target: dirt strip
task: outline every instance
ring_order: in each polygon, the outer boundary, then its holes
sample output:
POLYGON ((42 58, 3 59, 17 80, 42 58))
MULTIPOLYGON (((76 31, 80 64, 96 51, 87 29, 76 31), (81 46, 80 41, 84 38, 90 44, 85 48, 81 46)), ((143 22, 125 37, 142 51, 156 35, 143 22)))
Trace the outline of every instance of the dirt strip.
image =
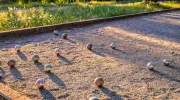
POLYGON ((12 37, 7 39, 0 39, 0 59, 3 63, 0 67, 3 73, 2 79, 0 81, 3 84, 34 100, 87 100, 91 97, 97 97, 101 100, 179 100, 180 90, 180 11, 175 11, 173 12, 169 12, 132 18, 93 25, 80 28, 73 28, 66 30, 59 29, 59 35, 54 35, 53 31, 48 33, 31 35, 29 36, 12 37), (103 88, 97 88, 93 82, 96 77, 104 77, 105 83, 103 88), (46 82, 45 89, 40 90, 36 87, 35 83, 38 78, 44 78, 46 82), (9 68, 6 62, 10 59, 14 59, 18 62, 15 68, 9 68), (40 60, 38 64, 31 61, 31 56, 36 53, 40 55, 40 60), (52 73, 46 73, 44 70, 44 65, 48 64, 49 63, 53 66, 52 73), (146 68, 147 62, 154 62, 155 70, 151 71, 146 68), (14 46, 18 44, 22 46, 21 52, 16 54, 14 51, 14 46), (170 61, 170 66, 164 66, 162 62, 163 58, 168 58, 170 61), (54 48, 60 48, 61 52, 61 56, 54 56, 54 48), (86 50, 86 43, 93 43, 93 51, 86 50), (116 49, 114 50, 109 47, 112 42, 116 42, 116 49), (62 33, 68 33, 68 39, 62 39, 62 33))

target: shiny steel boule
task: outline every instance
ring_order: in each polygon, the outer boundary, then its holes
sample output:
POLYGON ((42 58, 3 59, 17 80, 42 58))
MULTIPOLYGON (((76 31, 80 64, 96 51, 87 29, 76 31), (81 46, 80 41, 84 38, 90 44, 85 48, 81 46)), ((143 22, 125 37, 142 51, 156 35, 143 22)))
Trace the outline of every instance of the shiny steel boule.
POLYGON ((94 80, 94 84, 98 87, 102 87, 104 83, 104 79, 102 77, 98 77, 94 80))
POLYGON ((116 47, 116 43, 114 42, 112 43, 111 43, 110 47, 113 49, 117 48, 116 47))
POLYGON ((44 69, 45 69, 46 72, 51 72, 52 66, 51 64, 46 64, 44 69))
POLYGON ((19 52, 20 52, 21 46, 20 45, 16 45, 15 48, 16 51, 19 52))
POLYGON ((44 88, 45 82, 46 81, 42 78, 41 78, 36 81, 36 85, 39 89, 44 88))
POLYGON ((58 35, 59 31, 58 33, 58 30, 54 30, 54 34, 57 35, 58 35))
POLYGON ((169 60, 168 59, 164 59, 163 62, 163 63, 165 66, 169 66, 169 60))
POLYGON ((89 42, 86 46, 86 47, 88 50, 92 50, 92 44, 90 43, 89 42))
POLYGON ((154 68, 154 66, 152 62, 150 62, 147 64, 147 68, 150 70, 153 70, 154 68))
POLYGON ((64 39, 67 39, 67 35, 68 37, 67 33, 63 33, 62 36, 64 39))
POLYGON ((57 56, 60 55, 60 49, 58 48, 57 47, 54 51, 57 56))
POLYGON ((37 62, 38 62, 40 58, 38 54, 34 54, 32 57, 32 61, 37 62))
POLYGON ((9 60, 8 63, 7 63, 9 67, 15 67, 16 63, 16 61, 14 60, 9 60))

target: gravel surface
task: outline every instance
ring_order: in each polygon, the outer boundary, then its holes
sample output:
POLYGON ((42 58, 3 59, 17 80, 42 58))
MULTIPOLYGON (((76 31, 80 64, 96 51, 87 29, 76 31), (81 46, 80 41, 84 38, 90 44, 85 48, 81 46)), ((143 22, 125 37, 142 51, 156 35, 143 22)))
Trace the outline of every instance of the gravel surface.
POLYGON ((35 100, 42 100, 40 99, 49 100, 59 99, 70 100, 87 100, 91 97, 95 96, 103 100, 135 100, 139 99, 150 100, 176 100, 180 99, 180 11, 151 15, 110 22, 108 22, 80 28, 65 30, 61 30, 59 36, 56 36, 52 33, 47 33, 24 37, 5 39, 0 39, 0 53, 2 64, 0 68, 3 70, 3 78, 0 82, 9 86, 15 90, 35 100), (103 77, 105 81, 104 88, 98 88, 92 83, 96 77, 103 77), (38 78, 45 78, 46 82, 45 89, 40 90, 36 87, 35 83, 38 78), (10 69, 6 64, 9 59, 15 59, 17 62, 17 66, 10 69), (53 65, 52 73, 45 73, 43 66, 48 63, 53 65), (40 55, 40 63, 35 63, 31 61, 31 56, 36 53, 40 55), (154 62, 155 66, 155 70, 151 71, 146 68, 147 62, 154 62), (17 44, 22 46, 22 52, 17 54, 14 51, 13 47, 17 44), (171 61, 170 66, 164 66, 162 62, 163 58, 167 58, 171 61), (61 56, 58 57, 54 55, 54 49, 58 47, 61 51, 61 56), (86 43, 93 43, 93 51, 86 50, 86 43), (69 35, 67 40, 61 38, 61 34, 65 32, 69 35), (116 42, 116 49, 114 50, 109 47, 112 42, 116 42))

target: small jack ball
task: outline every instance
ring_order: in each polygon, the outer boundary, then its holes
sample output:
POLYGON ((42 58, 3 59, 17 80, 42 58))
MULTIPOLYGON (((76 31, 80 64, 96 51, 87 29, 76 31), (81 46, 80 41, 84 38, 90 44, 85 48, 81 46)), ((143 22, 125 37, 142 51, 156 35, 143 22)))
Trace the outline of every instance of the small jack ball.
POLYGON ((58 30, 55 30, 54 33, 56 35, 58 35, 59 31, 58 33, 58 30))
POLYGON ((15 48, 16 51, 19 52, 20 52, 21 46, 20 45, 16 45, 15 48))
POLYGON ((88 100, 100 100, 96 97, 92 97, 88 100))
POLYGON ((164 59, 163 62, 163 63, 165 66, 169 66, 169 60, 168 59, 164 59))
POLYGON ((58 48, 57 47, 54 51, 57 56, 60 55, 60 49, 58 48))
POLYGON ((152 62, 150 62, 147 64, 147 68, 150 70, 153 70, 154 68, 154 66, 152 62))
POLYGON ((46 72, 51 72, 52 66, 51 64, 46 64, 44 68, 46 72))
POLYGON ((110 47, 113 49, 115 49, 116 45, 116 43, 114 42, 112 43, 111 43, 110 47))
POLYGON ((34 54, 32 57, 32 61, 37 62, 38 62, 40 58, 38 54, 34 54))
POLYGON ((88 50, 92 50, 92 44, 90 43, 86 45, 86 47, 88 50))
POLYGON ((9 67, 15 67, 16 63, 16 61, 14 60, 9 60, 8 63, 7 63, 9 67))
POLYGON ((98 77, 94 80, 94 84, 98 87, 102 87, 104 83, 104 79, 102 77, 98 77))
POLYGON ((40 89, 44 88, 45 82, 46 81, 42 78, 38 79, 36 82, 36 86, 40 89))
POLYGON ((67 35, 68 37, 67 33, 63 33, 62 36, 64 39, 67 39, 67 35))

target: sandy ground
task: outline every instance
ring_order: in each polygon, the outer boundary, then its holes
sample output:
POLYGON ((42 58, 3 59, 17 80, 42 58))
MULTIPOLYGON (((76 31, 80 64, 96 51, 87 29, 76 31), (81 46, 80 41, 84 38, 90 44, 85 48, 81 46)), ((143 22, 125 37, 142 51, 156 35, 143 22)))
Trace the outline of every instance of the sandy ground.
POLYGON ((34 100, 42 100, 40 99, 49 100, 59 99, 66 100, 87 100, 93 96, 99 97, 102 100, 135 100, 139 99, 146 100, 176 100, 180 99, 180 11, 166 13, 146 16, 129 19, 103 23, 91 26, 80 28, 65 30, 61 30, 60 33, 66 32, 70 35, 67 40, 62 39, 61 35, 56 36, 52 33, 47 33, 24 37, 5 39, 7 40, 0 39, 0 59, 3 63, 0 68, 3 70, 3 79, 0 79, 2 83, 7 85, 24 95, 28 96, 34 100), (105 81, 104 88, 97 88, 93 83, 94 79, 99 76, 103 77, 105 81), (45 78, 46 82, 45 89, 41 90, 36 89, 35 81, 39 78, 45 78), (17 66, 10 69, 6 64, 9 59, 13 59, 17 60, 17 66), (31 56, 36 53, 41 56, 40 63, 33 63, 31 60, 31 56), (48 63, 53 65, 52 73, 48 73, 44 72, 43 66, 48 63), (22 45, 22 52, 18 54, 13 53, 13 47, 17 44, 22 45), (155 62, 155 70, 153 71, 146 70, 146 64, 149 62, 155 62), (162 61, 165 57, 172 61, 169 67, 163 65, 162 61), (61 56, 57 57, 53 55, 56 47, 61 48, 61 56), (93 50, 91 51, 87 50, 85 46, 89 42, 93 44, 93 50), (117 42, 117 49, 113 51, 110 47, 111 42, 117 42))

